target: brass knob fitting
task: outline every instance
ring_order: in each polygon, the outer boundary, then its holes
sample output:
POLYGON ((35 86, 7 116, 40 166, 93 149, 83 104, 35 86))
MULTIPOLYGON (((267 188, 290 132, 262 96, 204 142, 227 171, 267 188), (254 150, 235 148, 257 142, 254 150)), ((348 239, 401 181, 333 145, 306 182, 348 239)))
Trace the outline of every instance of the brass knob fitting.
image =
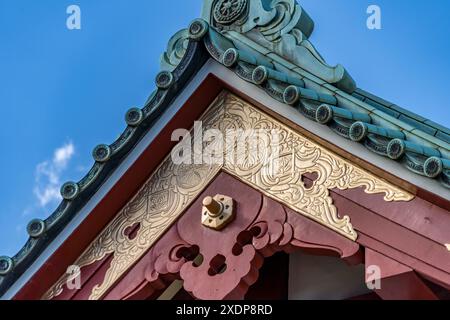
POLYGON ((209 196, 203 199, 202 218, 202 224, 207 227, 216 230, 221 230, 227 226, 233 220, 235 216, 234 209, 234 200, 230 197, 222 195, 217 195, 213 197, 209 196))

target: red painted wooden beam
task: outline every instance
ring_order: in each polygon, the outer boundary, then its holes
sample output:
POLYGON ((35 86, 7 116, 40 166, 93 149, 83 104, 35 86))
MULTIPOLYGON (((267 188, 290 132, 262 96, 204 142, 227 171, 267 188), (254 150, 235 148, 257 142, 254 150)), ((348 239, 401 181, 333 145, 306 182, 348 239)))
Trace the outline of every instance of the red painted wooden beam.
MULTIPOLYGON (((438 298, 432 291, 418 276, 412 269, 396 261, 370 249, 366 249, 365 253, 366 257, 366 270, 371 267, 375 267, 378 268, 381 274, 379 275, 380 279, 379 288, 375 289, 377 295, 384 300, 438 300, 438 298)), ((373 278, 369 279, 369 275, 366 275, 366 280, 370 285, 374 279, 373 278)))
POLYGON ((225 173, 221 173, 184 214, 179 220, 159 241, 111 290, 104 299, 113 300, 140 297, 156 289, 154 284, 158 283, 162 276, 172 274, 184 280, 184 288, 194 297, 200 299, 243 299, 250 287, 256 283, 259 277, 259 271, 265 259, 280 251, 290 252, 300 250, 314 254, 340 257, 350 263, 361 262, 358 244, 291 210, 286 209, 280 204, 264 196, 257 191, 225 173), (202 198, 216 194, 223 194, 233 198, 237 206, 236 219, 221 232, 208 229, 201 224, 201 216, 202 198), (192 259, 199 254, 203 255, 203 262, 199 265, 192 263, 192 259))

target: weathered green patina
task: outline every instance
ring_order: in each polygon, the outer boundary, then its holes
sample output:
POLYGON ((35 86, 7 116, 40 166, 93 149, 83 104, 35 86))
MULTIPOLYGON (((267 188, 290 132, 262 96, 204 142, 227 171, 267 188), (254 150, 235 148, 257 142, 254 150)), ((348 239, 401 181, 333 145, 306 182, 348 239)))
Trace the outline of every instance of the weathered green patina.
POLYGON ((308 39, 313 31, 314 22, 295 0, 287 0, 223 1, 205 0, 202 18, 210 27, 204 41, 211 56, 236 72, 240 77, 261 87, 275 99, 293 106, 310 119, 328 126, 340 135, 357 142, 362 143, 373 152, 401 162, 412 172, 431 178, 438 178, 446 188, 450 188, 450 130, 432 122, 358 88, 348 72, 340 65, 332 67, 327 64, 308 39), (228 15, 230 19, 218 18, 223 15, 228 15))

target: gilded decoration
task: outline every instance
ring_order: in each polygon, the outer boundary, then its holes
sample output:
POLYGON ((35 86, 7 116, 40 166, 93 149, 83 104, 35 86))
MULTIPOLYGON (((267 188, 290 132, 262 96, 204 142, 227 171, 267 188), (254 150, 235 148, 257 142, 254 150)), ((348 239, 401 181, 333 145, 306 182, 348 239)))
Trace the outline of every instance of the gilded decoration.
MULTIPOLYGON (((384 194, 384 201, 409 201, 413 199, 412 195, 365 171, 318 145, 225 90, 212 104, 200 120, 203 124, 203 132, 213 129, 224 134, 232 132, 242 135, 251 130, 258 130, 258 140, 265 148, 255 153, 247 153, 240 143, 225 143, 223 164, 187 164, 175 165, 171 156, 167 157, 136 195, 117 215, 74 264, 82 268, 113 254, 113 259, 102 283, 94 287, 90 299, 101 299, 112 285, 144 254, 148 251, 199 195, 222 169, 226 172, 297 212, 352 240, 357 240, 357 235, 348 216, 338 212, 330 195, 330 190, 335 189, 343 190, 364 187, 367 194, 384 194), (139 224, 137 235, 133 239, 126 236, 128 229, 139 224), (311 174, 317 177, 309 186, 303 182, 303 176, 311 174), (272 159, 269 165, 261 159, 272 159), (234 158, 241 161, 228 161, 234 158)), ((45 295, 42 299, 51 299, 62 293, 67 276, 63 276, 45 295)), ((214 142, 195 135, 191 142, 194 151, 200 140, 204 150, 214 150, 214 142)), ((251 149, 254 145, 241 136, 245 144, 251 149)))

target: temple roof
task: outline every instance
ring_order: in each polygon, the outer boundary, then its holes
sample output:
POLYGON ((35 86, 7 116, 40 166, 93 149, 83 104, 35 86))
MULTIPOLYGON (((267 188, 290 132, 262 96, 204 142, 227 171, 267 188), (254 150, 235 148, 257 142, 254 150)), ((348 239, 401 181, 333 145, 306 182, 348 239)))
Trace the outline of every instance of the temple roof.
POLYGON ((400 162, 413 174, 439 180, 444 188, 450 189, 450 130, 361 89, 342 65, 329 66, 308 39, 314 28, 314 23, 307 13, 293 0, 205 0, 202 17, 192 22, 188 28, 180 31, 171 38, 161 60, 162 71, 156 77, 156 89, 142 108, 133 108, 126 113, 125 119, 127 127, 118 140, 109 145, 100 145, 93 150, 94 166, 81 181, 65 183, 61 189, 63 200, 55 212, 45 220, 32 220, 27 228, 30 237, 25 246, 12 258, 0 257, 0 296, 4 293, 33 262, 75 216, 148 131, 195 74, 210 57, 232 70, 241 78, 265 90, 271 97, 294 108, 308 120, 322 124, 325 130, 331 129, 338 135, 363 145, 372 152, 388 159, 400 162))

